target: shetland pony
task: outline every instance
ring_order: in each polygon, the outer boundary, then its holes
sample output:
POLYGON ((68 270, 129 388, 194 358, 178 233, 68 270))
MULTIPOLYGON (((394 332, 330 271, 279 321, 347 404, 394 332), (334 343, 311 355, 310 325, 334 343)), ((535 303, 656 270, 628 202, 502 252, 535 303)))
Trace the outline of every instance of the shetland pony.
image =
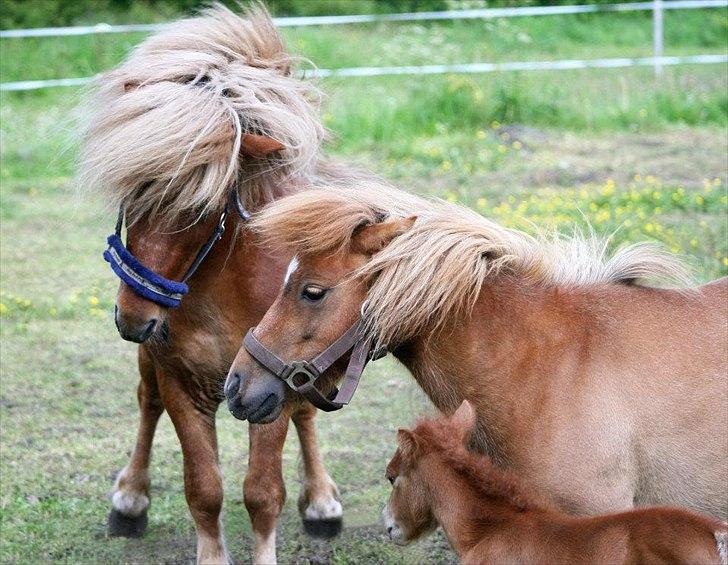
MULTIPOLYGON (((322 163, 318 154, 325 132, 318 117, 318 93, 312 85, 292 75, 293 61, 266 11, 261 6, 249 11, 245 20, 219 5, 192 19, 181 21, 146 39, 120 66, 104 75, 81 108, 87 117, 80 167, 83 186, 102 191, 113 209, 122 206, 127 225, 127 250, 149 269, 167 279, 178 281, 193 262, 196 252, 213 231, 227 203, 235 196, 249 211, 318 179, 344 184, 364 181, 351 170, 322 163)), ((153 437, 159 417, 166 409, 174 425, 183 450, 185 494, 197 531, 197 559, 201 562, 229 562, 220 519, 223 497, 214 423, 225 375, 246 329, 254 325, 272 302, 289 257, 272 254, 254 243, 240 216, 230 210, 225 231, 189 281, 189 293, 174 310, 139 295, 126 282, 120 285, 114 318, 122 338, 140 343, 138 396, 141 418, 132 456, 115 481, 109 524, 112 534, 141 535, 150 501, 148 471, 153 437)), ((324 469, 315 436, 315 409, 292 398, 282 416, 269 426, 250 426, 249 470, 244 483, 244 498, 255 536, 255 562, 275 562, 275 524, 286 497, 281 468, 281 453, 290 418, 296 426, 301 444, 305 476, 299 506, 305 522, 315 530, 342 519, 337 487, 324 469)))
MULTIPOLYGON (((686 291, 651 287, 643 279, 686 282, 686 271, 675 257, 646 242, 627 247, 606 258, 604 243, 588 237, 533 237, 498 225, 463 207, 433 203, 416 218, 398 215, 364 192, 307 191, 279 200, 263 210, 253 224, 263 243, 295 252, 283 289, 252 334, 282 361, 310 360, 339 337, 361 317, 369 336, 388 348, 408 369, 439 410, 451 414, 465 398, 476 408, 479 420, 473 446, 488 454, 497 465, 527 477, 565 510, 581 514, 599 514, 655 504, 679 505, 725 519, 728 514, 728 357, 728 278, 686 291)), ((245 406, 253 392, 265 390, 276 399, 287 386, 242 348, 231 366, 226 394, 245 406)), ((346 357, 318 378, 320 388, 332 387, 346 366, 346 357)), ((279 413, 281 403, 269 402, 264 417, 279 413)))
POLYGON ((399 429, 398 447, 386 470, 386 477, 394 487, 383 513, 384 523, 391 540, 404 545, 441 526, 451 545, 463 563, 474 564, 499 563, 607 563, 611 564, 666 563, 695 563, 728 565, 728 525, 718 520, 676 508, 652 507, 625 512, 591 517, 577 517, 564 514, 534 493, 523 481, 498 469, 487 457, 474 455, 466 449, 467 438, 476 426, 476 413, 468 401, 464 401, 452 417, 420 421, 413 430, 399 429))

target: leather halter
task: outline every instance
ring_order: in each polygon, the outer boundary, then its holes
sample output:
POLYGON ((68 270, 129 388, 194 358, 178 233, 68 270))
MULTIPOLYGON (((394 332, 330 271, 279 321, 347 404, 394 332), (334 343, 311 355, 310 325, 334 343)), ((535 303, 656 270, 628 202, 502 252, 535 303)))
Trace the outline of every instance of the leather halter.
POLYGON ((363 337, 363 323, 361 318, 340 337, 310 361, 294 361, 287 364, 258 340, 254 333, 255 328, 250 328, 243 341, 244 347, 253 358, 268 371, 285 382, 289 387, 303 396, 316 407, 327 412, 338 410, 350 402, 358 386, 361 376, 368 361, 380 359, 386 355, 386 348, 372 349, 372 339, 363 337), (326 370, 351 350, 351 356, 340 389, 334 388, 328 395, 324 395, 316 386, 317 381, 326 370))
POLYGON ((207 256, 216 242, 220 240, 225 230, 225 225, 231 202, 242 221, 247 221, 251 215, 242 205, 238 193, 234 190, 231 195, 230 200, 226 205, 213 232, 197 253, 193 262, 179 282, 168 279, 148 268, 126 248, 121 239, 121 233, 124 221, 125 211, 124 204, 120 206, 114 233, 107 238, 108 247, 104 252, 103 256, 120 279, 124 282, 136 293, 141 296, 166 307, 178 307, 183 296, 189 292, 189 288, 186 282, 196 271, 207 256))

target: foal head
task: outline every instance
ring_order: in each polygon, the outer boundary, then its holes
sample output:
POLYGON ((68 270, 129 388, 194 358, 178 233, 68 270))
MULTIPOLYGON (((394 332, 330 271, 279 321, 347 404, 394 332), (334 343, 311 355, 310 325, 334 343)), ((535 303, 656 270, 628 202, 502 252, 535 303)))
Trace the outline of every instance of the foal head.
MULTIPOLYGON (((290 71, 293 63, 269 15, 261 6, 248 11, 244 19, 219 4, 195 18, 179 21, 142 42, 122 65, 101 77, 83 107, 86 124, 81 162, 81 184, 105 191, 112 206, 125 205, 128 250, 146 267, 167 280, 178 281, 193 262, 198 251, 211 235, 234 190, 248 210, 289 191, 294 179, 306 178, 314 170, 324 131, 318 116, 318 92, 310 83, 299 79, 290 71)), ((122 282, 117 303, 116 323, 123 338, 141 343, 161 329, 168 314, 166 307, 146 299, 122 282)), ((236 215, 231 208, 226 231, 231 232, 236 215)))
POLYGON ((445 441, 457 450, 463 449, 468 436, 473 431, 476 421, 476 413, 468 401, 464 401, 450 418, 442 417, 437 420, 421 422, 414 430, 401 429, 397 431, 398 448, 386 468, 386 478, 393 485, 389 500, 382 513, 384 525, 391 540, 399 544, 406 544, 434 531, 438 524, 433 509, 432 489, 439 490, 438 495, 456 502, 463 493, 442 491, 452 487, 452 483, 443 481, 442 469, 447 467, 447 461, 443 460, 441 442, 445 441))

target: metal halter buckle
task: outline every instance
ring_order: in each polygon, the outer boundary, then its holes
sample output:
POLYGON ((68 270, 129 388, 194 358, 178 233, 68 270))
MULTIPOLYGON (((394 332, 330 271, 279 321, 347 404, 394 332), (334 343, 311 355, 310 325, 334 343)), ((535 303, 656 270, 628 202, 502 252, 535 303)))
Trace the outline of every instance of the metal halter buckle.
POLYGON ((284 371, 280 378, 286 382, 290 388, 297 391, 303 386, 309 383, 312 383, 318 379, 320 375, 318 371, 307 361, 296 361, 289 364, 284 371), (305 378, 305 380, 297 379, 295 378, 300 375, 305 378))

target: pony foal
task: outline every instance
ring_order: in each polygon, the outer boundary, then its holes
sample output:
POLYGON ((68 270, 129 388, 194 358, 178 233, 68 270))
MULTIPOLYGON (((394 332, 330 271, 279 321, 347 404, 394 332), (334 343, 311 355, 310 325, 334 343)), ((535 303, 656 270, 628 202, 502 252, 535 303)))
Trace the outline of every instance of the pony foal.
POLYGON ((442 527, 451 545, 463 563, 661 563, 713 563, 726 565, 727 525, 715 519, 672 507, 652 507, 615 514, 587 517, 569 516, 555 509, 551 503, 538 497, 519 479, 496 468, 489 458, 472 454, 465 449, 469 434, 476 429, 476 412, 465 400, 452 417, 421 421, 413 430, 399 429, 398 448, 387 467, 386 476, 393 486, 389 500, 383 512, 385 526, 391 539, 400 544, 406 544, 433 531, 438 525, 442 527))

